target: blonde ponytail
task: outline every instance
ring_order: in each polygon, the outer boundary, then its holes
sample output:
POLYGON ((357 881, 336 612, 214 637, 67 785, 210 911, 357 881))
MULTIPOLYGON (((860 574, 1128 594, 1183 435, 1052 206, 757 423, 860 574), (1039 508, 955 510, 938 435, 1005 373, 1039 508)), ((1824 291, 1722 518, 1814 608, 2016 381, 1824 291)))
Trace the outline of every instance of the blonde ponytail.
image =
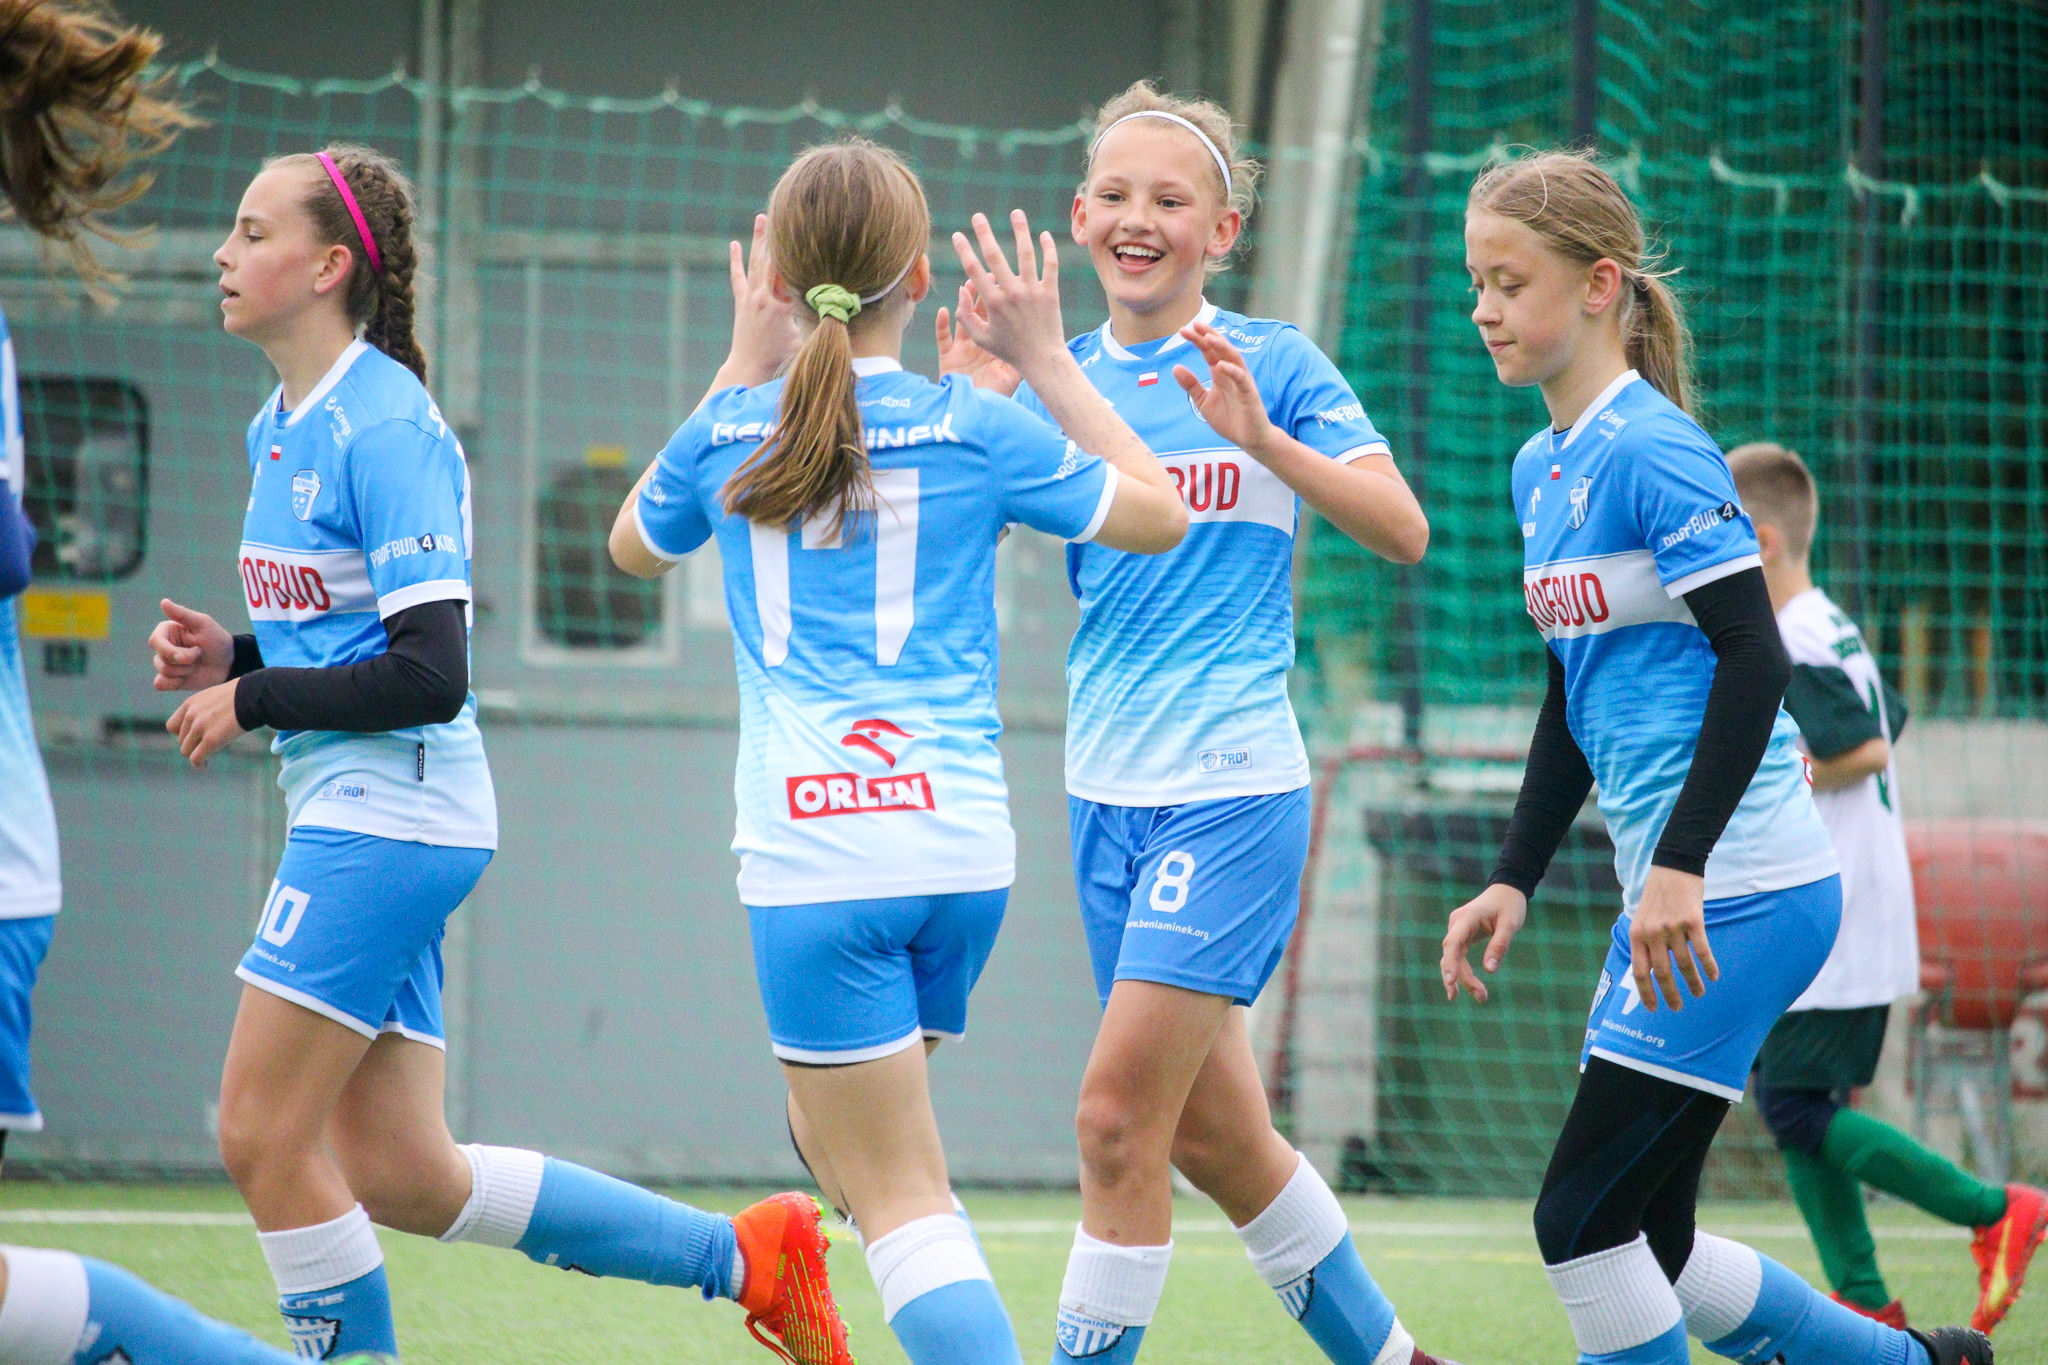
POLYGON ((1626 356, 1631 366, 1681 410, 1691 413, 1695 402, 1691 334, 1680 303, 1663 273, 1637 271, 1628 273, 1630 295, 1622 315, 1626 356))

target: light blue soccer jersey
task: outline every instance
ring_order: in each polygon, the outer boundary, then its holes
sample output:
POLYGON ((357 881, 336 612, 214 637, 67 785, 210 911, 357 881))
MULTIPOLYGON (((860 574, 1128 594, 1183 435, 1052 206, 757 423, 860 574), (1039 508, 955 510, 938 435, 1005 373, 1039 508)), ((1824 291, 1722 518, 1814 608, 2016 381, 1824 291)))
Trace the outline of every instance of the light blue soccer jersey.
MULTIPOLYGON (((383 620, 414 605, 441 600, 471 601, 471 498, 466 460, 457 439, 414 374, 382 352, 357 340, 294 410, 281 409, 281 390, 273 394, 247 430, 252 484, 238 566, 245 598, 265 666, 331 667, 351 664, 387 651, 383 620)), ((274 739, 291 822, 445 846, 496 848, 496 802, 471 695, 455 721, 373 734, 281 730, 274 739)))
MULTIPOLYGON (((1065 778, 1073 796, 1108 804, 1151 806, 1284 792, 1308 785, 1309 766, 1285 683, 1294 659, 1291 571, 1300 500, 1284 482, 1221 437, 1201 417, 1171 373, 1181 363, 1207 383, 1208 364, 1179 334, 1127 349, 1104 326, 1069 343, 1086 374, 1169 470, 1189 508, 1190 528, 1181 546, 1163 555, 1141 556, 1092 545, 1070 547, 1067 567, 1082 613, 1069 653, 1065 778)), ((1197 318, 1216 327, 1242 352, 1274 423, 1310 448, 1342 463, 1390 450, 1336 366, 1292 324, 1224 312, 1206 302, 1197 318)), ((1035 395, 1020 389, 1020 401, 1042 413, 1035 395)))
MULTIPOLYGON (((0 599, 0 919, 54 914, 60 907, 61 893, 57 833, 49 787, 37 745, 19 641, 17 601, 0 599)), ((0 496, 12 505, 0 506, 0 515, 14 515, 21 504, 26 474, 24 442, 15 354, 4 315, 0 313, 0 496)))
POLYGON ((723 488, 772 431, 783 381, 713 393, 671 438, 635 506, 640 535, 652 552, 674 561, 716 535, 733 633, 741 704, 741 731, 735 783, 740 896, 749 907, 993 890, 1014 880, 1015 847, 998 749, 995 548, 1004 526, 1019 522, 1064 538, 1086 540, 1099 529, 1115 492, 1115 471, 1007 398, 978 390, 960 376, 936 385, 888 359, 856 360, 857 387, 877 506, 836 533, 828 515, 785 532, 723 512, 723 488))
MULTIPOLYGON (((1657 843, 1689 771, 1717 658, 1682 598, 1690 590, 1760 564, 1757 541, 1720 450, 1698 425, 1631 369, 1607 387, 1566 434, 1546 429, 1530 439, 1516 456, 1511 484, 1525 548, 1524 590, 1527 610, 1567 672, 1567 722, 1594 775, 1629 913, 1639 901, 1657 843)), ((1815 808, 1791 718, 1780 708, 1766 754, 1707 862, 1705 898, 1710 901, 1805 885, 1837 872, 1836 858, 1815 808)))

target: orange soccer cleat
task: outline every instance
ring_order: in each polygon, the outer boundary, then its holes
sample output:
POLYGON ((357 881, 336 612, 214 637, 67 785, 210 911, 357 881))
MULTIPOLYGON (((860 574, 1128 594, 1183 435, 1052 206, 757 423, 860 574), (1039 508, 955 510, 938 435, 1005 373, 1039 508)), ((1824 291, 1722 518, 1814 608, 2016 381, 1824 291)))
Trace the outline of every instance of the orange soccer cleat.
POLYGON ((1976 1230, 1971 1249, 1980 1271, 1980 1300, 1970 1319, 1972 1328, 1988 1334, 2002 1320, 2019 1296, 2032 1258, 2048 1233, 2048 1191, 2017 1184, 2007 1186, 2008 1207, 2003 1219, 1976 1230))
POLYGON ((1904 1330, 1908 1324, 1902 1301, 1896 1298, 1882 1308, 1872 1309, 1845 1299, 1840 1294, 1830 1293, 1829 1298, 1856 1313, 1872 1319, 1895 1329, 1904 1330))
POLYGON ((827 1239, 822 1229, 822 1212, 815 1198, 787 1191, 751 1205, 732 1219, 738 1245, 745 1264, 745 1280, 737 1300, 747 1313, 747 1325, 754 1338, 784 1360, 799 1365, 854 1365, 845 1327, 834 1303, 826 1272, 827 1239))

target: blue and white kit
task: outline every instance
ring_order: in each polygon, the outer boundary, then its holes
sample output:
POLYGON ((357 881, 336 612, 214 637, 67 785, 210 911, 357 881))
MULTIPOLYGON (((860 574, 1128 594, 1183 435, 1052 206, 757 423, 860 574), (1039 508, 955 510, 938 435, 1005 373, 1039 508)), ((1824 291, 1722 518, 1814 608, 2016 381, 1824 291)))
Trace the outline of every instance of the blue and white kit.
MULTIPOLYGON (((1219 436, 1195 409, 1171 372, 1180 363, 1207 383, 1208 364, 1180 334, 1127 348, 1105 326, 1069 343, 1084 371, 1167 467, 1189 508, 1190 528, 1181 546, 1161 556, 1139 556, 1082 544, 1068 550, 1069 580, 1080 603, 1080 622, 1070 650, 1066 769, 1077 883, 1098 985, 1126 978, 1157 981, 1249 1001, 1265 986, 1292 930, 1307 845, 1309 764, 1286 688, 1295 649, 1291 576, 1300 498, 1282 480, 1219 436)), ((1275 425, 1340 464, 1391 452, 1348 383, 1330 360, 1292 324, 1225 312, 1205 302, 1196 320, 1215 326, 1241 351, 1275 425)))
MULTIPOLYGON (((444 921, 474 885, 498 840, 495 798, 471 695, 454 721, 379 733, 280 731, 274 739, 292 832, 253 945, 236 972, 244 980, 370 1036, 392 1030, 433 1044, 441 1041, 439 942, 444 921)), ((399 363, 358 339, 296 407, 286 412, 275 392, 247 431, 252 487, 238 566, 244 595, 265 666, 324 668, 351 665, 388 649, 383 619, 424 602, 471 599, 471 486, 461 445, 416 377, 399 363)))
POLYGON ((936 385, 883 357, 854 362, 876 505, 837 528, 826 514, 785 532, 723 511, 725 484, 773 431, 783 381, 713 393, 670 439, 635 506, 639 534, 652 553, 673 561, 717 537, 741 695, 741 734, 735 781, 739 897, 750 908, 777 1053, 794 1060, 859 1060, 963 1027, 966 997, 1001 920, 999 898, 968 914, 947 898, 1005 890, 1014 878, 1015 842, 998 748, 995 544, 1011 522, 1084 542, 1099 530, 1115 491, 1115 471, 1007 398, 978 390, 958 376, 936 385), (831 935, 838 947, 800 952, 772 946, 791 935, 831 935), (933 917, 951 922, 942 952, 918 934, 933 917), (841 1002, 832 1012, 781 1008, 808 995, 841 1002), (938 1005, 932 983, 943 976, 950 1005, 938 1005), (878 903, 921 900, 921 911, 878 903))
MULTIPOLYGON (((29 1085, 30 997, 62 899, 56 824, 49 786, 38 748, 23 668, 16 599, 0 597, 0 1129, 39 1130, 44 1124, 29 1085)), ((15 353, 4 315, 0 313, 0 516, 20 517, 27 473, 15 353)))
POLYGON ((1609 962, 1589 1025, 1585 1053, 1738 1100, 1754 1056, 1770 1026, 1811 980, 1832 948, 1841 907, 1836 858, 1814 804, 1791 718, 1780 708, 1764 758, 1705 866, 1706 926, 1723 978, 1682 1010, 1641 1011, 1628 976, 1627 934, 1657 843, 1688 775, 1717 659, 1683 599, 1684 593, 1761 563, 1752 523, 1741 509, 1721 451, 1698 425, 1631 369, 1591 402, 1569 432, 1541 431, 1523 446, 1512 468, 1514 504, 1525 544, 1524 595, 1529 614, 1565 668, 1568 727, 1590 766, 1613 845, 1625 903, 1609 962))

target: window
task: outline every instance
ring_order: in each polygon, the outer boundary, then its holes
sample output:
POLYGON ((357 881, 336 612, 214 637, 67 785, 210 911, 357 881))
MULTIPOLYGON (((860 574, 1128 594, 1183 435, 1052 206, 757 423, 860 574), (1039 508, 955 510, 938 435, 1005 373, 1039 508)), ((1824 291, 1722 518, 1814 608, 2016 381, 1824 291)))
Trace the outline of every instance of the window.
POLYGON ((140 389, 122 380, 65 376, 22 376, 19 385, 26 457, 25 507, 40 536, 32 565, 36 573, 71 580, 109 581, 126 577, 139 567, 145 550, 149 427, 148 405, 140 389))
POLYGON ((657 642, 662 627, 663 589, 660 581, 641 580, 620 572, 610 561, 607 544, 614 517, 637 478, 625 465, 622 451, 618 462, 589 460, 583 465, 558 467, 542 491, 536 511, 535 612, 543 639, 560 647, 588 650, 623 650, 657 642))

